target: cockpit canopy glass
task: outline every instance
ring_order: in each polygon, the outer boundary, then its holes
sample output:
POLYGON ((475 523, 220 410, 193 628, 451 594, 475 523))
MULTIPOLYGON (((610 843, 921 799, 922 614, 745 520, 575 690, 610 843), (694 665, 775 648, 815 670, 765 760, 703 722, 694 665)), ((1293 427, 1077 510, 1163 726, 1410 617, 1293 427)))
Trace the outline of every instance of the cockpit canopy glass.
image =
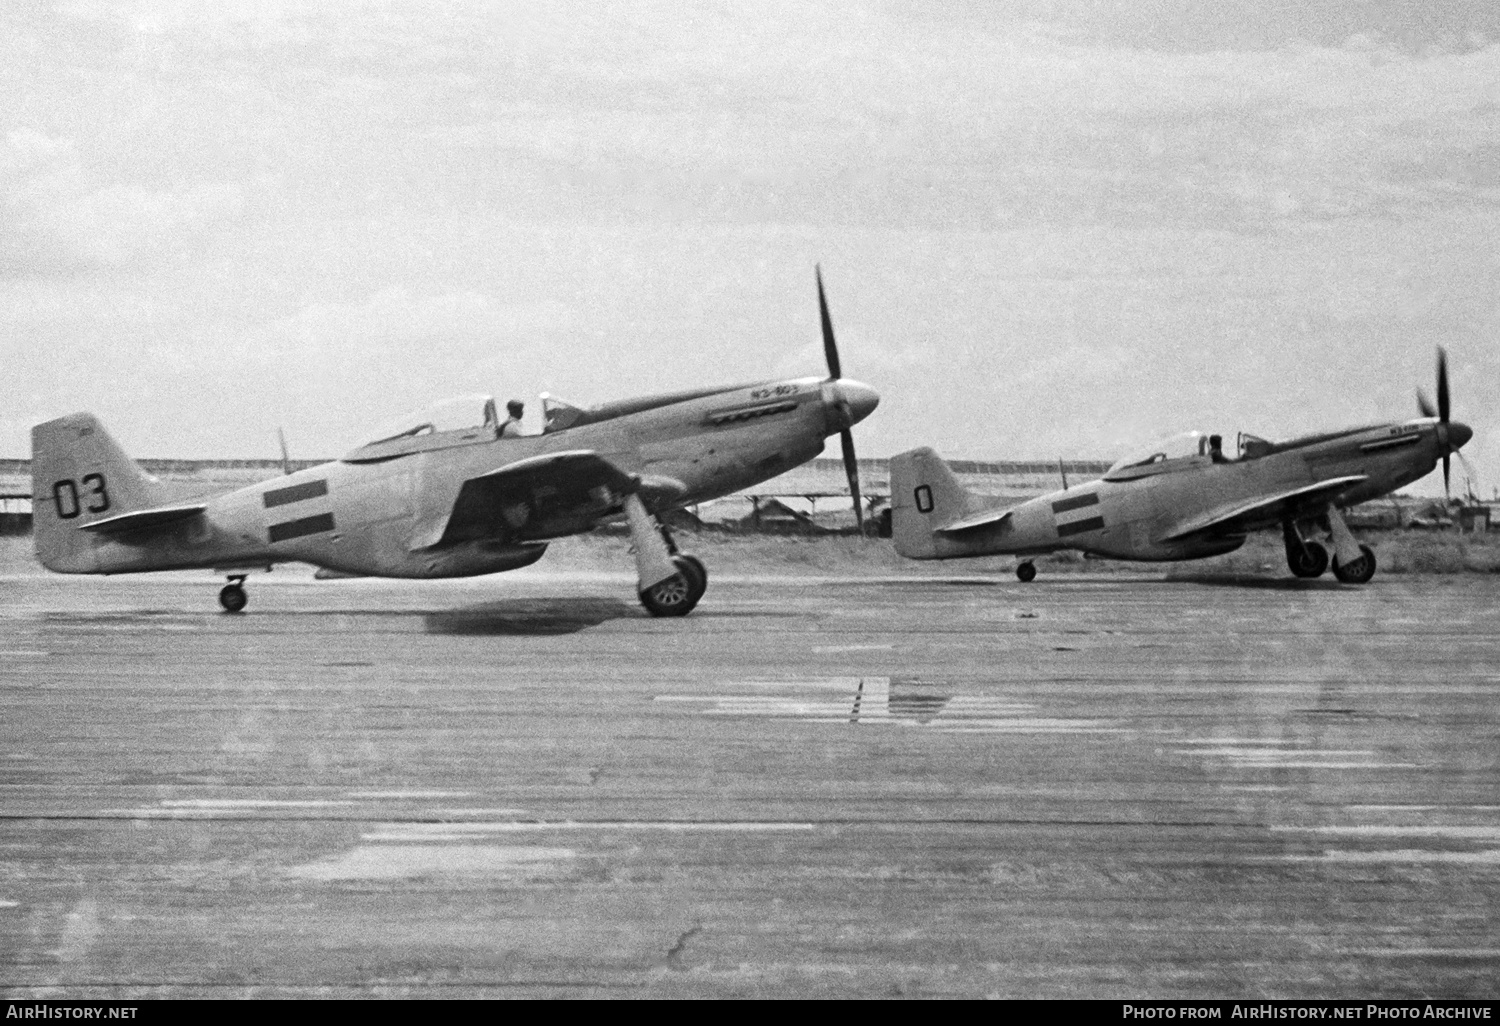
POLYGON ((565 430, 585 417, 587 411, 547 393, 542 393, 540 397, 543 410, 543 433, 565 430))
POLYGON ((1271 453, 1275 447, 1273 443, 1263 438, 1240 431, 1237 437, 1237 448, 1242 459, 1256 459, 1271 453))
POLYGON ((495 402, 492 396, 478 394, 457 397, 435 403, 426 409, 408 414, 387 422, 363 444, 368 445, 443 432, 469 430, 497 423, 495 402))
POLYGON ((1189 431, 1137 447, 1122 457, 1111 466, 1106 476, 1131 467, 1144 466, 1175 459, 1194 456, 1206 456, 1209 452, 1209 434, 1197 431, 1189 431))

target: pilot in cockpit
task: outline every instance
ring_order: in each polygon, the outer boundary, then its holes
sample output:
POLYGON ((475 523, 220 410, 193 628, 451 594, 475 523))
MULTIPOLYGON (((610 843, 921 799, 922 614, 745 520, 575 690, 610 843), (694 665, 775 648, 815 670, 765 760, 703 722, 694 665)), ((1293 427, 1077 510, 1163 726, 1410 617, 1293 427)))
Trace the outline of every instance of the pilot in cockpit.
POLYGON ((1222 435, 1214 434, 1209 437, 1209 455, 1213 463, 1223 463, 1228 462, 1228 457, 1225 456, 1222 445, 1222 435))
POLYGON ((498 437, 520 437, 522 433, 522 419, 524 412, 524 403, 513 399, 507 403, 508 418, 499 426, 498 437))

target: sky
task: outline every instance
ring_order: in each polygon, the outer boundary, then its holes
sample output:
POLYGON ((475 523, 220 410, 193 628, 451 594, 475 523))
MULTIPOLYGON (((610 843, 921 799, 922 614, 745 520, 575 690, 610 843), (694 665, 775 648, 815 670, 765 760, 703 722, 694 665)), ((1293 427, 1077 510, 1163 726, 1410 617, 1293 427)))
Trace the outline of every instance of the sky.
POLYGON ((864 457, 930 444, 951 458, 1112 458, 1151 438, 1190 429, 1280 437, 1417 416, 1415 389, 1433 394, 1436 347, 1448 350, 1455 417, 1473 426, 1474 487, 1488 497, 1500 477, 1500 4, 1202 0, 759 0, 755 3, 201 0, 0 4, 0 457, 27 457, 32 423, 88 409, 136 456, 274 458, 281 426, 295 458, 335 457, 396 416, 457 393, 554 394, 580 405, 682 388, 824 372, 812 268, 822 266, 845 374, 876 387, 883 403, 855 432, 864 457))

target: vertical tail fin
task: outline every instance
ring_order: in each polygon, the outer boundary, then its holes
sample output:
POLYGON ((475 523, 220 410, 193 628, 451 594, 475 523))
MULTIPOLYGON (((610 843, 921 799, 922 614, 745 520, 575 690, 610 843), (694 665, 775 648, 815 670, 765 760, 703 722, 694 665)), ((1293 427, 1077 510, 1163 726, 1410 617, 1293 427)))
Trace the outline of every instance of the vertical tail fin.
POLYGON ((890 462, 890 479, 892 510, 892 535, 897 552, 904 557, 915 559, 940 558, 933 531, 961 518, 971 506, 971 497, 948 466, 933 449, 924 447, 893 456, 890 462))
POLYGON ((67 573, 87 573, 99 570, 95 548, 98 540, 77 528, 96 520, 152 506, 162 501, 161 486, 138 466, 119 446, 93 414, 79 413, 37 425, 32 429, 32 494, 34 539, 37 556, 47 569, 67 573))

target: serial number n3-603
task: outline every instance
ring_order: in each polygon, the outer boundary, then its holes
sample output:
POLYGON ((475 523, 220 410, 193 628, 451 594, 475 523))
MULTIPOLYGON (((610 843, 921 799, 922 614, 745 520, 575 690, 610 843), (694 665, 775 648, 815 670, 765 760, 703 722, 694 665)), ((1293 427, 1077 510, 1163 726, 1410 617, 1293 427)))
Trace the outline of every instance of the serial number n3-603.
POLYGON ((799 390, 799 386, 792 384, 781 384, 751 390, 750 397, 755 400, 781 397, 796 394, 799 390))

